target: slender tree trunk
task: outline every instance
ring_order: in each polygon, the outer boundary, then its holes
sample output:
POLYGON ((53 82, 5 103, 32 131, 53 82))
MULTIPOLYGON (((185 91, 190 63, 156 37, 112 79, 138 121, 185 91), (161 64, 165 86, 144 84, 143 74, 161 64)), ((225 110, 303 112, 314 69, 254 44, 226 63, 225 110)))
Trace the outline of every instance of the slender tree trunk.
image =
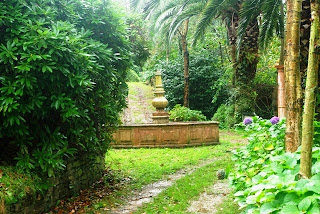
POLYGON ((230 14, 231 24, 229 25, 227 25, 228 36, 231 59, 233 66, 233 72, 234 72, 232 76, 232 85, 234 89, 235 87, 235 75, 237 68, 237 44, 236 46, 237 38, 237 29, 239 22, 239 18, 237 13, 235 12, 234 12, 230 14))
POLYGON ((185 107, 189 107, 189 55, 187 43, 187 37, 189 20, 187 19, 184 24, 184 28, 182 33, 181 36, 181 40, 183 53, 184 65, 184 105, 185 107))
MULTIPOLYGON (((300 27, 300 71, 302 80, 305 80, 305 78, 307 71, 308 64, 309 48, 310 31, 311 21, 311 17, 310 0, 302 0, 301 22, 300 27)), ((301 84, 304 85, 306 84, 301 84)))
POLYGON ((318 81, 319 58, 319 54, 316 49, 317 44, 319 40, 319 13, 320 13, 318 0, 314 0, 311 4, 311 29, 310 38, 308 63, 305 96, 305 102, 303 115, 302 132, 302 146, 301 150, 300 173, 301 177, 306 178, 311 178, 312 158, 312 152, 314 129, 313 122, 315 113, 316 99, 315 92, 317 87, 318 81))
POLYGON ((286 37, 286 50, 285 67, 286 89, 286 130, 285 143, 286 151, 292 152, 296 151, 300 144, 301 124, 301 107, 302 95, 301 86, 300 67, 300 63, 299 59, 300 55, 300 22, 301 4, 302 6, 301 0, 287 0, 287 14, 286 37))

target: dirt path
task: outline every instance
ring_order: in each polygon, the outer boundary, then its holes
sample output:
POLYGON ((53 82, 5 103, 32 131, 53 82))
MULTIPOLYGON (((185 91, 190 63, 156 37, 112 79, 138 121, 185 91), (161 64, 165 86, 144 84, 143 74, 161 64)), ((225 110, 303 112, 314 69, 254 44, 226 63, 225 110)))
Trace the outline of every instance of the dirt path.
POLYGON ((144 83, 137 82, 135 83, 128 83, 129 90, 129 94, 127 98, 127 102, 128 106, 124 111, 122 117, 122 122, 125 124, 136 124, 149 123, 153 122, 151 117, 154 110, 154 108, 152 105, 152 99, 154 98, 153 93, 153 88, 150 86, 144 84, 144 83))
POLYGON ((208 213, 213 214, 217 212, 217 207, 223 202, 226 197, 231 191, 231 190, 226 180, 222 180, 224 181, 219 181, 212 186, 199 196, 198 200, 196 200, 191 202, 190 206, 187 211, 191 213, 204 214, 208 213))
POLYGON ((199 164, 186 169, 182 169, 177 171, 175 174, 169 175, 167 179, 158 181, 145 186, 139 191, 134 193, 134 195, 128 199, 127 200, 124 206, 122 206, 111 211, 110 213, 115 214, 127 214, 132 213, 145 203, 148 203, 152 201, 154 197, 155 197, 163 191, 174 184, 174 182, 181 178, 194 172, 195 170, 203 167, 214 162, 216 159, 217 158, 211 159, 199 163, 199 164))

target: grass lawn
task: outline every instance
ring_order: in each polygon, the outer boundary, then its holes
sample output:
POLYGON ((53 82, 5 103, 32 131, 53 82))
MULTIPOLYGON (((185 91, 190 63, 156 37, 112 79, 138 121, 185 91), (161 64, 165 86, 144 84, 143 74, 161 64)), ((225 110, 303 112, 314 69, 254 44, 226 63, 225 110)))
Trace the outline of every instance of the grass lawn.
MULTIPOLYGON (((113 195, 104 199, 96 204, 95 208, 108 207, 110 208, 123 203, 125 197, 129 197, 131 192, 139 189, 143 186, 162 179, 182 168, 187 168, 193 165, 197 165, 202 161, 215 158, 217 161, 196 170, 191 174, 180 179, 173 185, 155 197, 154 201, 140 208, 136 213, 185 213, 190 201, 195 199, 208 187, 214 184, 217 179, 215 173, 218 169, 225 168, 232 168, 232 162, 230 162, 231 150, 244 144, 243 137, 235 132, 225 131, 221 131, 220 135, 220 145, 197 147, 178 149, 123 149, 119 150, 111 149, 106 156, 106 166, 123 174, 120 175, 132 178, 124 187, 113 195)), ((231 213, 235 213, 236 205, 232 202, 232 198, 227 198, 228 203, 220 205, 226 214, 228 209, 232 209, 231 213)))

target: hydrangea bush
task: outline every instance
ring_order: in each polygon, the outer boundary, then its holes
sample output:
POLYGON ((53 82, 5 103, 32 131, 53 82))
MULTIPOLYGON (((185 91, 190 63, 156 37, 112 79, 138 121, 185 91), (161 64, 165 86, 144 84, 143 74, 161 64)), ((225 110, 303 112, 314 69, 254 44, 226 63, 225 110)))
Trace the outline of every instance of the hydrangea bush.
POLYGON ((236 166, 235 170, 229 177, 232 184, 236 191, 235 196, 240 208, 243 208, 243 213, 264 213, 262 214, 275 213, 291 214, 296 213, 320 213, 319 203, 320 201, 320 147, 314 147, 312 157, 313 165, 312 170, 313 176, 309 179, 300 179, 299 175, 300 157, 300 147, 296 153, 285 153, 284 146, 285 124, 284 120, 274 117, 269 120, 265 120, 255 117, 252 122, 246 126, 246 130, 250 133, 248 138, 249 143, 246 147, 236 150, 233 157, 236 162, 236 166))
POLYGON ((284 142, 285 126, 285 122, 286 121, 282 120, 278 123, 273 125, 269 120, 265 120, 258 117, 248 118, 253 122, 249 123, 245 118, 244 124, 248 123, 245 129, 248 134, 248 138, 249 144, 233 152, 233 160, 236 161, 235 167, 235 171, 229 176, 231 180, 232 185, 237 191, 244 189, 248 187, 248 182, 261 170, 264 165, 268 164, 270 157, 280 154, 284 153, 284 142))

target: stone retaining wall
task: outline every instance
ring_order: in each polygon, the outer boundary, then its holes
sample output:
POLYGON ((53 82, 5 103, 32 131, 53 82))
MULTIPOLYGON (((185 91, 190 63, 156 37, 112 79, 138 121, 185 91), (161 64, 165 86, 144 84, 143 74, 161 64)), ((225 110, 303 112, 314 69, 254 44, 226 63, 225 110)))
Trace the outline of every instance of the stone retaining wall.
POLYGON ((208 145, 219 144, 219 123, 214 121, 208 122, 197 122, 179 123, 157 124, 141 124, 121 126, 113 136, 115 142, 112 145, 112 147, 117 148, 129 148, 152 147, 182 147, 193 146, 208 145))
POLYGON ((102 177, 105 167, 104 156, 100 155, 94 156, 84 156, 86 155, 80 157, 71 159, 67 162, 66 168, 61 174, 60 176, 53 178, 48 178, 48 180, 52 185, 44 194, 40 194, 36 195, 31 193, 23 200, 15 204, 6 207, 6 213, 31 214, 36 214, 43 213, 49 211, 51 207, 53 207, 57 205, 58 200, 64 199, 71 196, 77 195, 81 189, 85 189, 89 187, 96 181, 102 177))

